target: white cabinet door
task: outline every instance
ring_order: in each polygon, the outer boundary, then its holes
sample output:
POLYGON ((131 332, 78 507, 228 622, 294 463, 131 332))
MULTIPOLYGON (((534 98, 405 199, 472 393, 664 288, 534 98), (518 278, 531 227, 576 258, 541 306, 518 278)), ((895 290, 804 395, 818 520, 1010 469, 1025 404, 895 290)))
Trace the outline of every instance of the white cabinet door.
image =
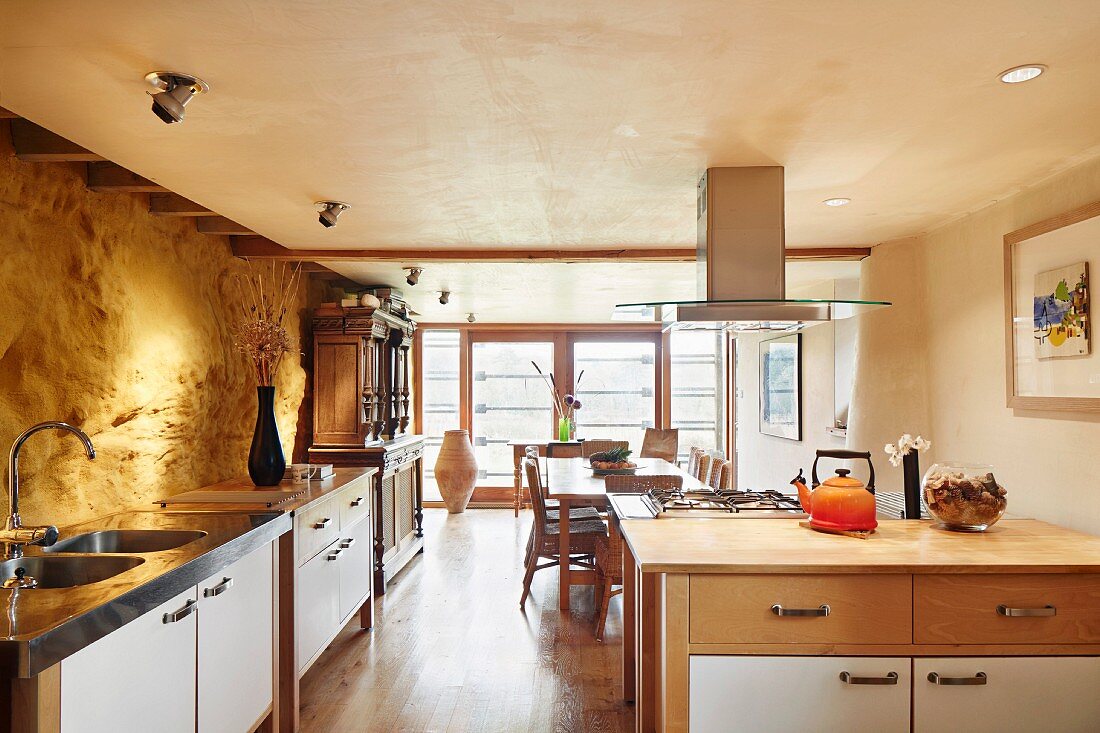
POLYGON ((800 731, 849 733, 858 729, 883 733, 909 731, 910 721, 911 659, 905 658, 779 657, 714 656, 691 655, 689 666, 689 725, 692 733, 726 733, 740 731, 756 733, 800 731))
POLYGON ((366 596, 370 593, 372 582, 373 556, 369 516, 358 523, 349 531, 345 531, 338 546, 342 551, 336 563, 339 569, 340 599, 340 619, 346 618, 361 606, 366 596))
POLYGON ((1100 729, 1100 657, 1000 657, 996 658, 919 658, 914 660, 914 729, 917 733, 965 730, 970 733, 1017 731, 1047 731, 1054 733, 1077 731, 1095 731, 1100 729))
POLYGON ((271 544, 266 544, 199 585, 198 644, 198 733, 247 733, 254 728, 273 701, 273 557, 271 544))
POLYGON ((296 601, 296 629, 298 641, 299 672, 310 664, 314 656, 337 630, 340 619, 339 608, 339 567, 340 555, 339 540, 336 540, 298 569, 296 601))
POLYGON ((196 722, 196 590, 192 588, 61 662, 61 730, 66 733, 194 733, 196 722))

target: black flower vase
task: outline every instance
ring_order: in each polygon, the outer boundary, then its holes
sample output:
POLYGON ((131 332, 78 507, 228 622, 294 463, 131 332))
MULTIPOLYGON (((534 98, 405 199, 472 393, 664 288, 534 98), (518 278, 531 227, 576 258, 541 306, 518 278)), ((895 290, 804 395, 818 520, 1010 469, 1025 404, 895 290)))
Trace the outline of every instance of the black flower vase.
POLYGON ((916 449, 911 449, 909 453, 903 456, 903 471, 904 519, 921 519, 921 503, 920 499, 921 489, 921 480, 918 455, 916 449))
POLYGON ((256 486, 276 486, 283 478, 286 466, 274 410, 275 386, 257 386, 258 411, 253 438, 249 454, 248 465, 249 476, 256 486))

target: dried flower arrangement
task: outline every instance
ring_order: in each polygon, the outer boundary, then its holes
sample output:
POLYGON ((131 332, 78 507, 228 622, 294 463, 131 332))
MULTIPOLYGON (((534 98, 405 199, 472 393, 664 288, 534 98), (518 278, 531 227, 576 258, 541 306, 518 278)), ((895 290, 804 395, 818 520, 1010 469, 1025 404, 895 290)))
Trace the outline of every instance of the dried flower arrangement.
POLYGON ((903 434, 899 439, 897 444, 888 444, 884 446, 884 451, 888 454, 891 465, 896 467, 901 465, 904 456, 908 455, 911 451, 925 451, 931 448, 931 441, 924 439, 918 435, 915 439, 909 434, 903 434))
POLYGON ((242 301, 242 318, 234 330, 234 346, 236 350, 246 355, 254 366, 258 386, 271 386, 283 356, 292 351, 293 343, 284 324, 300 281, 301 262, 290 268, 280 263, 272 262, 270 273, 265 270, 239 275, 235 278, 242 301))
MULTIPOLYGON (((560 418, 573 422, 576 411, 582 408, 581 402, 573 394, 567 394, 563 397, 559 395, 555 379, 553 373, 544 373, 535 361, 531 361, 532 365, 543 379, 551 395, 555 412, 560 418)), ((583 369, 576 379, 576 384, 579 385, 584 375, 583 369)))

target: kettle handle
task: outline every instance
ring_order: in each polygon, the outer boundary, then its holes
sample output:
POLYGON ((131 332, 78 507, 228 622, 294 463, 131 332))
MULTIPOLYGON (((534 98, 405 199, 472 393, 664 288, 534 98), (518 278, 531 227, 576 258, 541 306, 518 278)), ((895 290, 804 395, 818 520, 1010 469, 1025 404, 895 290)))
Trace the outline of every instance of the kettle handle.
POLYGON ((812 484, 815 488, 820 484, 817 472, 817 464, 819 459, 823 457, 841 459, 863 459, 868 462, 869 470, 869 477, 867 488, 873 495, 875 488, 875 474, 870 451, 865 452, 840 449, 832 450, 817 450, 811 473, 812 479, 812 484))

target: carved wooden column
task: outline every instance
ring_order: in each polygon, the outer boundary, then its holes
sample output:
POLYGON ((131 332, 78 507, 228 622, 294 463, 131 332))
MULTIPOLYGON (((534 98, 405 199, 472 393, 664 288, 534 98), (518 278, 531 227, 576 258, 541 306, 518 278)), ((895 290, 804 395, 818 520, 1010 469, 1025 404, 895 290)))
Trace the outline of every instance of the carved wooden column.
POLYGON ((399 428, 399 432, 403 434, 407 432, 411 420, 410 405, 410 354, 411 340, 407 337, 403 339, 400 349, 401 372, 402 376, 401 393, 401 410, 399 428))

